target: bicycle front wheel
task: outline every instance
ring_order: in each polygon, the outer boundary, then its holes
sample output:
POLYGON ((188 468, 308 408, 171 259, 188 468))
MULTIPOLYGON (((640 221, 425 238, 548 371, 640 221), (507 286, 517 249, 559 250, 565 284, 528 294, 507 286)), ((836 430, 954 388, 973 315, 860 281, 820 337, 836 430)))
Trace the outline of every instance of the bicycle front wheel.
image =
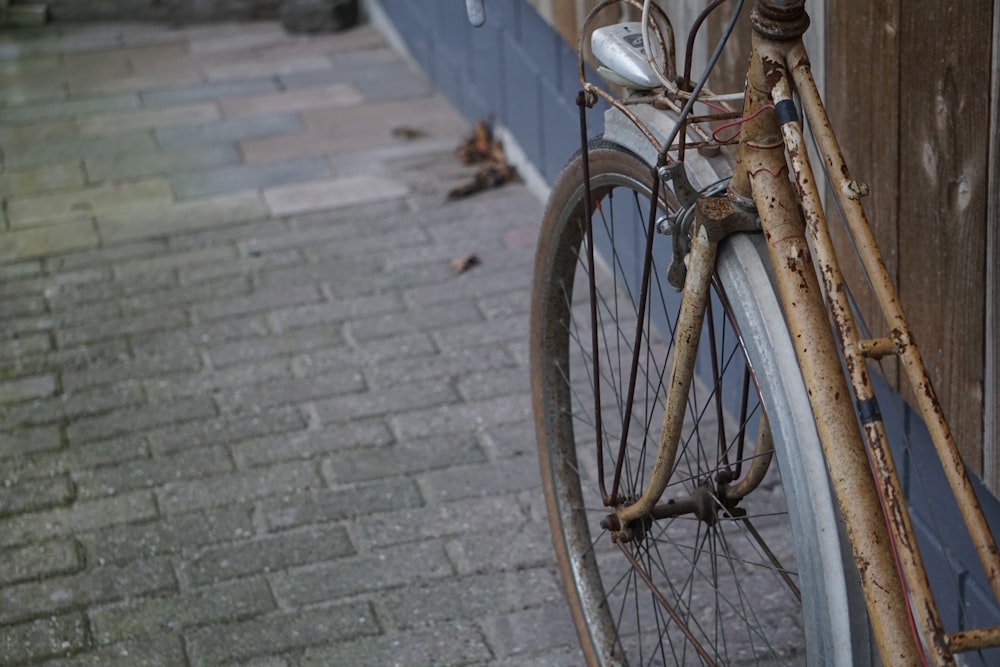
MULTIPOLYGON (((721 244, 678 450, 669 485, 659 503, 700 500, 707 510, 644 522, 631 541, 615 544, 601 523, 609 514, 598 479, 615 504, 633 502, 644 491, 656 452, 679 297, 665 281, 664 259, 671 256, 670 238, 656 234, 645 311, 640 318, 641 270, 651 196, 649 168, 635 154, 598 139, 589 150, 594 219, 586 221, 581 155, 574 157, 554 186, 543 221, 536 258, 531 315, 532 382, 541 469, 557 561, 585 655, 590 665, 789 664, 863 664, 868 653, 865 614, 849 612, 859 593, 845 568, 843 539, 803 382, 767 270, 760 235, 734 235, 721 244), (592 300, 585 237, 591 223, 597 256, 592 300), (772 461, 760 481, 748 481, 754 459, 772 461), (773 435, 773 456, 756 442, 760 433, 773 435)), ((669 191, 657 216, 669 212, 669 191)))

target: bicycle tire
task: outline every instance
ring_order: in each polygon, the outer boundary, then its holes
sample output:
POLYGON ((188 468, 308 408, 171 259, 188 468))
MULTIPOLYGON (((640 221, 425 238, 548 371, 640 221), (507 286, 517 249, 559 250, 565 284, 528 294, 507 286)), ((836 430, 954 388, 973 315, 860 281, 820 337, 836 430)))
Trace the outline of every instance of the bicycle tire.
MULTIPOLYGON (((740 503, 750 512, 775 506, 779 492, 788 508, 782 524, 765 517, 761 526, 768 535, 777 534, 781 567, 772 559, 756 570, 746 561, 758 540, 746 539, 748 521, 723 512, 714 525, 681 517, 653 524, 646 536, 622 547, 613 545, 597 522, 608 513, 597 490, 593 387, 581 387, 594 377, 590 337, 589 283, 584 279, 575 291, 574 282, 586 277, 586 253, 581 250, 584 232, 582 157, 578 152, 555 182, 543 219, 536 256, 531 308, 531 370, 540 466, 557 563, 585 657, 590 666, 666 664, 864 664, 872 658, 863 603, 837 513, 802 378, 765 262, 766 251, 760 234, 735 234, 720 244, 711 305, 705 321, 712 320, 714 345, 700 344, 699 355, 711 356, 711 348, 732 344, 727 363, 710 383, 698 378, 692 385, 688 417, 673 476, 663 498, 681 497, 722 469, 720 452, 731 452, 755 429, 753 413, 735 426, 736 437, 722 436, 735 411, 720 398, 729 395, 727 372, 744 367, 752 376, 750 397, 767 408, 780 478, 774 472, 740 503), (785 594, 777 605, 774 573, 793 558, 793 582, 801 591, 801 602, 785 594), (674 621, 623 553, 629 549, 679 617, 674 621), (690 570, 672 582, 660 580, 677 562, 662 559, 668 546, 672 557, 689 553, 690 570), (712 434, 701 422, 705 415, 724 425, 712 434), (733 555, 737 539, 753 548, 733 555), (683 623, 695 635, 692 643, 679 630, 683 623), (730 588, 738 589, 736 601, 721 595, 730 588), (714 440, 716 453, 696 450, 714 440), (725 571, 725 580, 704 576, 725 571), (750 604, 765 604, 759 615, 750 604), (669 542, 691 538, 691 545, 669 542), (720 324, 733 330, 719 335, 720 324), (697 654, 695 641, 707 655, 697 654)), ((634 268, 643 247, 650 191, 650 168, 638 156, 599 138, 591 142, 589 153, 600 289, 608 288, 598 296, 602 401, 605 477, 610 482, 623 424, 634 331, 640 271, 634 268), (623 204, 641 209, 636 213, 617 213, 623 204)), ((638 381, 623 478, 628 496, 640 494, 648 465, 658 437, 663 376, 670 347, 668 335, 679 298, 661 284, 670 255, 669 238, 657 235, 652 276, 640 358, 648 364, 638 381)))

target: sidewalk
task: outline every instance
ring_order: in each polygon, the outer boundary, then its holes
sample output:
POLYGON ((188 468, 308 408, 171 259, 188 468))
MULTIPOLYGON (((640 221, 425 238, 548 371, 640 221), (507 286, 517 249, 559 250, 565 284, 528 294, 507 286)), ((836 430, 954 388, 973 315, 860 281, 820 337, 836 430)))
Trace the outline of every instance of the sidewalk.
POLYGON ((527 305, 534 237, 542 205, 518 184, 448 203, 444 194, 471 176, 452 154, 470 128, 370 27, 332 36, 289 37, 274 23, 176 28, 146 25, 83 25, 0 32, 0 193, 5 199, 0 248, 0 663, 112 666, 160 665, 284 667, 370 665, 577 666, 582 662, 555 572, 534 453, 526 359, 527 305), (457 275, 450 261, 472 253, 479 264, 457 275))

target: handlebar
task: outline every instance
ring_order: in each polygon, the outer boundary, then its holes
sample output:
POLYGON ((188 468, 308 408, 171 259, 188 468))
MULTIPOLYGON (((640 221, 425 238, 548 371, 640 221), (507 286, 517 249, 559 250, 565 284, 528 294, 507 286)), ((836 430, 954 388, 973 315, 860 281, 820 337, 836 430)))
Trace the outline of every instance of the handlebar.
POLYGON ((485 22, 486 18, 485 13, 484 0, 466 0, 466 5, 467 13, 470 23, 475 27, 481 27, 485 22))

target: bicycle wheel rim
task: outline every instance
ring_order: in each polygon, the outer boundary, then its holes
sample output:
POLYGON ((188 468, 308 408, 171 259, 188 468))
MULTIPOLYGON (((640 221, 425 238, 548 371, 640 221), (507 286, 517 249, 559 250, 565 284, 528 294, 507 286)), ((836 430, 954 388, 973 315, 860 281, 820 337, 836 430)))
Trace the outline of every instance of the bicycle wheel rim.
MULTIPOLYGON (((778 468, 792 472, 785 495, 793 506, 787 520, 802 590, 801 637, 791 642, 773 642, 766 636, 757 636, 741 654, 730 641, 722 651, 714 647, 708 653, 718 664, 766 657, 769 664, 801 664, 805 659, 833 664, 856 664, 866 652, 864 623, 847 612, 855 593, 844 575, 842 545, 825 472, 808 409, 802 411, 804 392, 798 368, 775 348, 774 339, 788 338, 754 238, 738 237, 722 244, 716 281, 728 310, 725 325, 733 327, 741 358, 762 378, 759 393, 772 416, 778 468), (761 305, 758 292, 768 293, 761 305), (821 530, 810 530, 814 520, 821 530), (803 446, 788 447, 790 441, 803 446)), ((539 243, 532 311, 532 368, 540 458, 554 540, 566 591, 589 664, 624 664, 623 641, 619 635, 622 607, 611 609, 607 568, 598 561, 607 556, 589 546, 596 541, 595 508, 581 489, 573 413, 565 408, 586 409, 565 381, 569 347, 574 339, 562 322, 573 322, 566 299, 586 300, 587 284, 581 283, 575 295, 571 287, 579 260, 580 233, 567 231, 571 219, 581 217, 582 185, 577 157, 553 191, 539 243)), ((592 182, 595 199, 604 200, 615 187, 639 193, 648 200, 648 168, 632 154, 598 141, 592 154, 592 182)), ((678 651, 657 646, 628 657, 632 664, 701 664, 703 656, 688 648, 678 651)), ((676 634, 676 624, 663 618, 650 620, 651 610, 633 613, 638 622, 653 623, 654 635, 676 634)), ((672 592, 691 606, 692 589, 683 585, 672 592)), ((686 616, 703 639, 712 637, 703 624, 692 623, 690 610, 686 616)), ((605 257, 604 268, 618 270, 621 259, 605 257)))

